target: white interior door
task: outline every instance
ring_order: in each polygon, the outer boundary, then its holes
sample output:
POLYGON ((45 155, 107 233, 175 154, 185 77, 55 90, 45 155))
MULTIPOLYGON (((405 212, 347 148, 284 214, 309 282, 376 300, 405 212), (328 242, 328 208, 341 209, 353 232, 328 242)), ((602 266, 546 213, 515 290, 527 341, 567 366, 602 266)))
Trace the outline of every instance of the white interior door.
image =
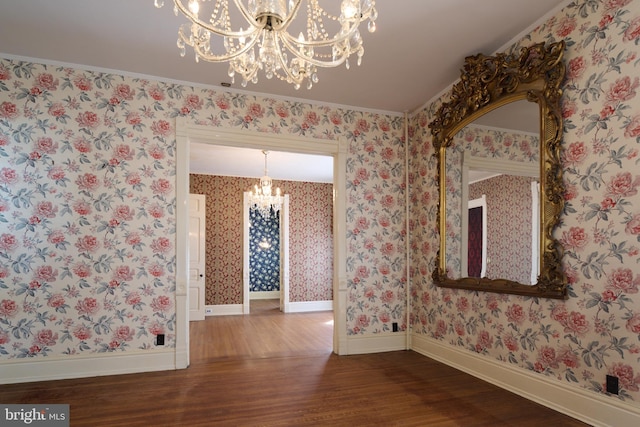
POLYGON ((205 207, 205 195, 191 194, 189 196, 189 281, 188 285, 189 307, 189 321, 204 320, 205 316, 205 207))

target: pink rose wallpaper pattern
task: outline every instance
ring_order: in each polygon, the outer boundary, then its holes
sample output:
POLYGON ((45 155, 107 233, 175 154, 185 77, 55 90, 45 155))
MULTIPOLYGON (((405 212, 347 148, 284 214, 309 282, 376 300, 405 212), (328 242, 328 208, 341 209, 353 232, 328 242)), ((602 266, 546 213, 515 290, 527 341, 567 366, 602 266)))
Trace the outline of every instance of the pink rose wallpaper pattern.
MULTIPOLYGON (((412 327, 415 332, 503 363, 541 374, 552 380, 604 394, 606 374, 619 377, 619 395, 611 397, 633 403, 640 400, 640 300, 638 294, 640 282, 640 211, 638 155, 640 147, 640 106, 638 69, 640 54, 640 4, 629 0, 573 1, 525 37, 512 50, 541 41, 550 42, 564 39, 567 45, 564 57, 567 65, 562 101, 564 124, 562 148, 566 206, 556 233, 564 248, 563 264, 570 286, 567 300, 551 300, 438 288, 431 281, 431 268, 438 245, 438 234, 435 228, 438 194, 435 178, 435 163, 428 125, 440 103, 447 100, 446 95, 416 114, 410 127, 411 143, 410 167, 411 201, 425 201, 411 204, 412 327)), ((490 154, 492 144, 474 146, 482 153, 490 154)))
MULTIPOLYGON (((0 59, 0 357, 3 362, 18 358, 65 357, 82 354, 154 350, 155 334, 166 334, 165 348, 175 347, 176 173, 176 117, 184 117, 196 124, 325 139, 344 139, 349 147, 347 180, 358 185, 347 188, 348 229, 356 229, 362 217, 368 218, 368 228, 349 237, 348 271, 369 271, 350 286, 349 333, 370 334, 382 330, 381 323, 366 324, 358 319, 378 319, 381 312, 403 317, 407 311, 402 299, 387 297, 387 286, 400 295, 404 286, 404 164, 403 117, 268 98, 109 73, 12 59, 0 59)), ((294 299, 331 299, 330 292, 317 289, 294 289, 294 299)), ((239 297, 240 289, 222 289, 225 302, 239 297)))

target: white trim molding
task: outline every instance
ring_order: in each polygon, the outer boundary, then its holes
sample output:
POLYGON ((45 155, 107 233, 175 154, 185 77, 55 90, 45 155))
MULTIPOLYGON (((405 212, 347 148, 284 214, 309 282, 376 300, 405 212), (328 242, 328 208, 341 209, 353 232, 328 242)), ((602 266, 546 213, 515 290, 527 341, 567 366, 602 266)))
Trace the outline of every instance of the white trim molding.
POLYGON ((361 336, 348 336, 346 340, 346 350, 345 354, 351 355, 360 354, 365 354, 385 352, 396 351, 402 351, 406 350, 406 332, 399 332, 395 333, 387 333, 373 334, 361 336))
POLYGON ((241 315, 245 314, 243 309, 244 305, 242 304, 226 304, 222 305, 205 305, 205 316, 212 316, 235 315, 241 315))
POLYGON ((295 302, 288 302, 289 311, 286 313, 302 313, 306 312, 329 311, 333 311, 333 301, 329 300, 330 301, 317 301, 295 302))
POLYGON ((570 386, 554 379, 481 356, 470 351, 449 345, 420 334, 412 334, 412 350, 502 388, 547 407, 594 426, 633 427, 640 425, 640 409, 614 398, 598 394, 576 386, 570 386))
MULTIPOLYGON (((318 301, 296 302, 289 302, 289 311, 286 313, 299 313, 323 311, 333 311, 333 301, 329 300, 330 301, 318 301)), ((226 305, 209 305, 205 306, 205 316, 211 316, 238 315, 244 315, 243 304, 228 304, 226 305)))
POLYGON ((184 360, 186 356, 172 349, 162 349, 164 350, 132 351, 122 354, 112 354, 98 355, 94 353, 70 357, 41 360, 28 360, 12 361, 0 364, 0 384, 5 384, 46 381, 101 376, 181 369, 177 364, 180 360, 184 360))
POLYGON ((248 292, 250 301, 251 300, 255 300, 280 299, 281 291, 252 291, 248 292))
MULTIPOLYGON (((176 196, 176 218, 183 218, 183 222, 177 221, 176 226, 175 244, 176 250, 176 302, 176 369, 183 369, 189 366, 190 355, 189 322, 188 280, 189 260, 189 179, 188 170, 182 173, 178 164, 176 176, 176 195, 182 195, 181 199, 176 196)), ((184 127, 176 126, 176 157, 179 159, 183 158, 189 160, 189 145, 185 143, 187 136, 184 127)))

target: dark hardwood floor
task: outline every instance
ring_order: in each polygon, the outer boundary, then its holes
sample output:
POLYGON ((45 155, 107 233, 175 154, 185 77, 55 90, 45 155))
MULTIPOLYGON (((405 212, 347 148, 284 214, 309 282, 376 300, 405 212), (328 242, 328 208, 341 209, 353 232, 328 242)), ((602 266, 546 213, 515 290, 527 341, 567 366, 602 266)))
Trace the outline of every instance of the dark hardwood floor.
POLYGON ((332 353, 332 313, 281 314, 275 301, 253 301, 250 316, 209 317, 204 321, 191 323, 191 366, 185 370, 6 385, 0 385, 0 403, 70 403, 71 426, 519 426, 584 426, 580 422, 411 351, 402 351, 364 355, 338 356, 332 353))

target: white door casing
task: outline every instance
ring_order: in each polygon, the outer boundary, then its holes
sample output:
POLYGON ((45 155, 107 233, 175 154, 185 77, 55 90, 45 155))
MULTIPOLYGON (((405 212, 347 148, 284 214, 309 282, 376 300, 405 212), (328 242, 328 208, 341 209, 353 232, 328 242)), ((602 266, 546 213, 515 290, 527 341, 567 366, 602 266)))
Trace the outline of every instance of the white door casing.
POLYGON ((192 321, 204 320, 205 316, 205 245, 206 215, 205 208, 206 196, 198 194, 189 194, 189 277, 188 282, 189 320, 192 321))
POLYGON ((290 312, 289 287, 289 280, 290 276, 289 267, 289 195, 285 194, 284 197, 282 211, 281 209, 282 214, 280 218, 280 302, 280 310, 284 313, 290 312))
POLYGON ((250 226, 249 192, 244 192, 243 197, 243 266, 242 270, 243 284, 243 289, 242 296, 243 294, 242 306, 243 314, 250 314, 250 295, 249 291, 250 285, 250 262, 249 258, 250 252, 249 238, 250 226))
POLYGON ((188 236, 189 152, 189 143, 194 142, 218 145, 283 151, 297 153, 327 155, 334 157, 334 176, 333 236, 334 242, 333 300, 334 320, 333 351, 338 354, 348 354, 346 319, 347 293, 346 258, 346 213, 345 204, 347 143, 344 139, 328 140, 227 128, 219 128, 189 123, 187 118, 178 117, 176 121, 176 164, 177 168, 176 181, 176 234, 177 238, 176 259, 176 368, 186 368, 189 364, 189 332, 187 291, 188 277, 188 236))

